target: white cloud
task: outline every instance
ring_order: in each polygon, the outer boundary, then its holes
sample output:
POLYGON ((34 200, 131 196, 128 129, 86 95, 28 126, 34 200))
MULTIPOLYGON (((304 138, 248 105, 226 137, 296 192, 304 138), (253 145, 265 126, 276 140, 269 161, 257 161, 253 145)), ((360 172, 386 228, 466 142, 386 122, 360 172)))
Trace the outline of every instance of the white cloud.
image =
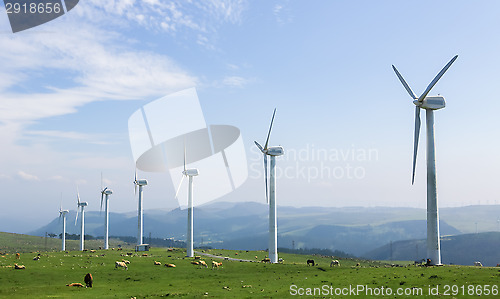
POLYGON ((222 82, 224 85, 234 87, 240 87, 240 88, 247 84, 250 81, 242 77, 236 76, 228 76, 230 77, 225 77, 222 82))
POLYGON ((40 179, 35 175, 29 174, 23 171, 18 171, 17 174, 21 179, 29 181, 39 181, 40 179))

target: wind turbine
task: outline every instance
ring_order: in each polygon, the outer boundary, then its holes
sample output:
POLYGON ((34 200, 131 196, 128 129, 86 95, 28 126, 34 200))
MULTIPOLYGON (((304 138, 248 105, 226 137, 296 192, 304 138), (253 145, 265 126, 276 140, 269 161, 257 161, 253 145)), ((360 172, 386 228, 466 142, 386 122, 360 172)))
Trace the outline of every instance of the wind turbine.
POLYGON ((111 189, 108 189, 108 187, 102 188, 102 172, 101 174, 101 204, 100 209, 102 212, 102 208, 104 197, 105 195, 105 221, 104 225, 105 229, 104 240, 104 249, 109 249, 109 200, 108 196, 112 194, 113 193, 111 189))
POLYGON ((63 210, 62 207, 62 201, 61 204, 59 212, 59 219, 63 218, 62 219, 62 236, 61 234, 62 241, 62 245, 61 250, 64 251, 65 251, 65 242, 66 224, 66 214, 70 213, 69 212, 68 210, 63 210))
POLYGON ((81 227, 80 246, 80 250, 83 251, 84 249, 84 207, 88 206, 88 203, 86 202, 81 202, 80 199, 78 189, 77 187, 77 209, 75 221, 75 225, 76 225, 78 218, 78 208, 81 208, 81 227))
POLYGON ((284 150, 282 146, 268 147, 268 144, 275 115, 276 111, 275 107, 265 145, 263 148, 256 140, 255 143, 263 154, 264 158, 265 181, 266 185, 266 199, 269 205, 269 253, 268 253, 271 263, 278 263, 277 242, 277 217, 276 194, 276 157, 284 154, 284 150), (269 193, 268 190, 268 175, 267 156, 271 158, 270 168, 269 193))
POLYGON ((195 168, 191 169, 186 169, 186 147, 184 147, 184 169, 182 173, 182 177, 177 190, 175 197, 176 199, 181 187, 184 177, 189 177, 188 198, 188 213, 187 234, 187 257, 194 257, 193 224, 193 177, 199 175, 199 171, 195 168))
POLYGON ((137 180, 137 172, 136 170, 134 180, 135 188, 134 192, 136 195, 137 191, 137 186, 139 186, 139 190, 138 209, 138 228, 137 245, 142 245, 143 239, 143 208, 142 204, 143 198, 143 186, 146 186, 148 183, 146 179, 137 180))
POLYGON ((445 107, 445 100, 443 96, 427 96, 433 87, 458 57, 456 54, 448 63, 437 75, 431 82, 423 93, 418 98, 413 92, 402 76, 394 66, 392 66, 399 79, 409 94, 413 99, 416 107, 415 112, 414 150, 413 155, 413 161, 412 184, 413 186, 415 175, 416 159, 417 155, 420 127, 420 109, 425 109, 426 113, 427 152, 426 159, 427 157, 427 255, 431 260, 431 264, 436 265, 440 265, 441 261, 439 229, 439 218, 437 200, 436 169, 435 162, 434 127, 434 110, 438 110, 445 107))

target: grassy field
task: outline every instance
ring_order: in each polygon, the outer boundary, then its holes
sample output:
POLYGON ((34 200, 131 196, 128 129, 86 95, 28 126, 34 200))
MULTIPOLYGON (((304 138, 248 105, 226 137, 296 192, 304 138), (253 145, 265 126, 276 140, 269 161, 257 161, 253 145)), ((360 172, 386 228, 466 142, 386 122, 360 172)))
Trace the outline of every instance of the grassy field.
MULTIPOLYGON (((366 293, 369 287, 374 295, 381 292, 383 287, 383 295, 391 290, 393 294, 385 298, 395 298, 436 297, 431 294, 438 287, 437 292, 450 298, 464 298, 482 291, 482 298, 499 298, 492 294, 498 286, 500 279, 500 268, 453 266, 431 267, 391 267, 382 262, 340 259, 341 267, 329 267, 331 257, 308 256, 289 254, 279 254, 285 260, 283 264, 267 264, 259 262, 243 262, 205 257, 201 257, 209 264, 209 268, 204 268, 191 264, 192 259, 185 257, 185 250, 179 248, 169 252, 164 248, 153 248, 146 257, 129 251, 99 250, 95 253, 75 251, 61 252, 42 252, 40 260, 32 260, 38 253, 22 253, 19 260, 12 254, 0 256, 0 298, 135 298, 164 297, 204 298, 274 298, 295 297, 291 294, 307 294, 307 287, 313 294, 316 287, 316 297, 355 298, 375 297, 366 293), (84 275, 89 272, 93 274, 94 280, 94 288, 67 287, 66 283, 83 282, 84 275), (128 270, 115 269, 115 261, 129 260, 128 270), (210 265, 212 260, 222 261, 223 267, 219 269, 211 269, 210 265), (26 265, 26 270, 13 270, 14 263, 26 265), (318 266, 306 266, 306 259, 314 259, 318 266), (398 289, 412 293, 408 296, 397 296, 398 289), (176 264, 175 268, 165 268, 164 263, 176 264), (350 295, 335 296, 336 292, 345 294, 350 292, 350 295), (163 265, 155 266, 153 261, 160 261, 163 265), (453 297, 454 285, 458 294, 453 297), (469 285, 474 287, 472 294, 469 285), (133 255, 125 257, 127 252, 133 255)), ((246 259, 259 261, 267 255, 264 251, 251 251, 205 250, 205 252, 216 256, 246 259)))

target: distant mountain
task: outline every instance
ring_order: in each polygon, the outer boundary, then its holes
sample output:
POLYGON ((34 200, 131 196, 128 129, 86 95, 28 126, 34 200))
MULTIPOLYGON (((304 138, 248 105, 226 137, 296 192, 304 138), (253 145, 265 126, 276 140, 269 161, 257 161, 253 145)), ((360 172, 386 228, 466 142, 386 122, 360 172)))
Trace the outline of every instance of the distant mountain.
MULTIPOLYGON (((500 251, 497 249, 500 248, 500 232, 486 232, 488 233, 469 234, 441 237, 441 247, 442 263, 447 264, 472 265, 475 261, 479 261, 485 266, 495 266, 500 263, 500 251)), ((409 240, 394 242, 380 247, 365 254, 364 257, 371 259, 382 260, 419 260, 426 257, 426 240, 409 240)))
MULTIPOLYGON (((290 248, 324 248, 332 250, 339 250, 356 255, 363 255, 387 243, 411 239, 424 239, 426 234, 425 210, 413 208, 367 207, 326 208, 322 207, 307 207, 301 208, 278 206, 278 246, 290 248)), ((253 202, 239 203, 227 203, 217 202, 194 208, 195 246, 211 246, 216 248, 256 250, 268 248, 268 205, 253 202)), ((187 221, 187 210, 176 209, 171 211, 147 210, 144 214, 144 237, 148 237, 150 233, 153 238, 173 238, 177 240, 185 240, 187 221)), ((467 230, 471 227, 475 228, 475 222, 468 224, 469 219, 480 219, 485 223, 492 223, 494 228, 497 223, 495 213, 500 214, 500 207, 494 206, 469 207, 441 209, 441 235, 456 235, 465 232, 456 228, 454 223, 467 230), (459 218, 453 215, 463 215, 459 218)), ((110 213, 110 236, 137 236, 137 217, 135 213, 110 213)), ((103 236, 104 213, 94 212, 86 212, 86 233, 95 236, 103 236)), ((29 234, 43 236, 46 232, 60 234, 61 225, 57 218, 43 227, 29 234)), ((74 225, 75 214, 73 210, 68 216, 67 233, 79 234, 79 225, 74 225)))

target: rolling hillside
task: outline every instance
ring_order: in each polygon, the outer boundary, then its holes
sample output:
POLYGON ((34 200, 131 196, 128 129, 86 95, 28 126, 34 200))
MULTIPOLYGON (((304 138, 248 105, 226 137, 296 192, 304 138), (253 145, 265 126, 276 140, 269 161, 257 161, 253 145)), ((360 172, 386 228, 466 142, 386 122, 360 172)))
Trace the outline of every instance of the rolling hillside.
MULTIPOLYGON (((495 266, 500 263, 500 236, 500 232, 487 232, 489 233, 468 234, 452 236, 442 237, 441 242, 442 263, 448 264, 472 265, 476 261, 480 261, 485 266, 495 266)), ((392 259, 391 256, 391 245, 387 244, 364 255, 364 257, 371 259, 384 260, 417 260, 425 258, 426 250, 426 240, 411 240, 392 242, 392 259)))
MULTIPOLYGON (((425 210, 412 208, 363 207, 335 208, 312 207, 298 208, 280 206, 278 210, 279 232, 279 246, 289 248, 324 248, 343 251, 360 257, 390 242, 425 238, 426 233, 425 220, 425 210)), ((195 208, 194 212, 195 246, 209 246, 216 248, 258 250, 267 248, 267 205, 250 202, 248 203, 214 203, 195 208)), ((441 235, 456 235, 475 230, 475 223, 471 219, 480 219, 479 228, 488 226, 494 229, 497 224, 495 215, 500 214, 500 206, 474 206, 459 208, 441 208, 441 235)), ((146 211, 144 221, 144 234, 146 239, 150 235, 155 238, 173 238, 177 240, 185 240, 187 210, 176 209, 168 212, 159 210, 146 211)), ((137 220, 135 213, 120 214, 110 212, 110 235, 119 236, 136 236, 137 220)), ((103 215, 98 212, 86 212, 86 233, 95 236, 103 236, 103 215)), ((46 232, 59 234, 62 226, 56 217, 52 222, 29 234, 44 236, 46 232)), ((74 225, 74 210, 68 216, 67 233, 79 234, 79 226, 74 225)))

